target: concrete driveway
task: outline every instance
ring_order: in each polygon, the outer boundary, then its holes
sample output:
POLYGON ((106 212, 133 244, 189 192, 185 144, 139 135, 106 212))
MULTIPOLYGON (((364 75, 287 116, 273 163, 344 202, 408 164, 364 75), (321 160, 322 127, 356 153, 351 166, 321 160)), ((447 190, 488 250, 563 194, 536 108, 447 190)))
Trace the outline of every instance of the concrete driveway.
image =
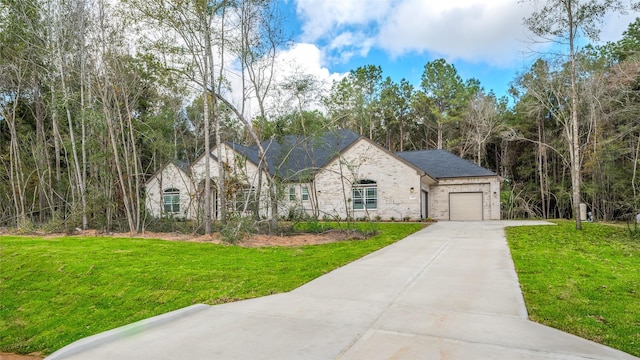
POLYGON ((627 354, 529 321, 504 233, 504 226, 546 224, 540 222, 491 221, 487 222, 439 222, 399 242, 323 276, 289 293, 216 306, 196 305, 81 340, 54 353, 48 359, 365 359, 637 359, 627 354))

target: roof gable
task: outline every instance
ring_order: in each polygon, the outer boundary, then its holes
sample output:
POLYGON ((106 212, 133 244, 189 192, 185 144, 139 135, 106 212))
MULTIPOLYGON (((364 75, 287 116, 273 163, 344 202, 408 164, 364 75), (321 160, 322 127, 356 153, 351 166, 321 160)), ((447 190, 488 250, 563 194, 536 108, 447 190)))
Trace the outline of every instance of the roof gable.
POLYGON ((257 147, 253 148, 242 145, 235 143, 229 142, 225 144, 235 152, 244 156, 250 161, 257 165, 259 162, 259 157, 257 147))
MULTIPOLYGON (((348 129, 341 129, 334 131, 328 131, 318 137, 307 137, 296 135, 285 136, 280 139, 271 138, 261 144, 266 153, 270 174, 280 176, 289 180, 296 180, 304 177, 317 169, 321 168, 328 162, 361 137, 348 129)), ((230 142, 230 147, 257 165, 260 160, 257 146, 248 147, 230 142)))
MULTIPOLYGON (((397 154, 390 151, 364 136, 359 136, 357 139, 347 146, 340 150, 340 154, 345 155, 353 147, 355 147, 358 142, 363 142, 371 146, 384 153, 392 159, 404 164, 414 169, 421 175, 430 175, 423 173, 425 172, 414 164, 396 155, 397 154)), ((332 161, 338 154, 329 160, 332 161)), ((432 178, 434 181, 436 180, 432 178)))
POLYGON ((153 180, 157 179, 159 175, 165 171, 169 166, 173 165, 177 169, 182 172, 187 176, 191 174, 191 168, 188 162, 180 160, 173 160, 160 168, 145 181, 145 186, 148 186, 153 180))
POLYGON ((481 177, 492 176, 498 176, 495 173, 474 163, 460 157, 445 150, 425 150, 401 152, 395 154, 413 164, 435 178, 481 177))

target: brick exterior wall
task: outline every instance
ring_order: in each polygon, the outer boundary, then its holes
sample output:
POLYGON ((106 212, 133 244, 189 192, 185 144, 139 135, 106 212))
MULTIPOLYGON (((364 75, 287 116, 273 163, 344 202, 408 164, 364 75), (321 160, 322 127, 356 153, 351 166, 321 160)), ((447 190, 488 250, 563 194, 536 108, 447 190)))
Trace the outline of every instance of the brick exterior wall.
MULTIPOLYGON (((221 158, 228 166, 229 173, 225 176, 229 182, 229 177, 233 177, 239 182, 257 188, 259 183, 258 178, 258 167, 253 163, 237 153, 226 144, 223 144, 221 148, 221 158)), ((270 203, 267 177, 263 174, 262 179, 259 205, 259 213, 265 218, 270 212, 270 203)), ((202 157, 192 164, 192 171, 193 177, 198 183, 204 179, 205 169, 204 157, 202 157)), ((210 174, 212 183, 218 183, 219 179, 219 163, 213 159, 210 163, 210 174)), ((214 148, 211 153, 217 157, 217 148, 214 148)))
POLYGON ((433 185, 429 187, 429 217, 435 220, 449 220, 449 194, 459 192, 483 192, 483 220, 498 220, 501 218, 500 205, 500 182, 497 176, 493 177, 462 178, 444 179, 440 179, 437 185, 433 185))
MULTIPOLYGON (((317 173, 312 183, 282 184, 278 215, 286 218, 290 211, 330 219, 350 217, 354 219, 417 220, 424 216, 437 220, 449 220, 449 194, 457 192, 483 192, 483 220, 500 220, 500 182, 498 176, 440 179, 437 183, 417 169, 386 150, 362 137, 317 173), (353 183, 360 180, 376 181, 377 205, 375 209, 353 209, 352 192, 353 183), (422 191, 427 192, 426 214, 422 213, 422 191), (302 187, 308 187, 309 199, 302 201, 302 187), (296 200, 289 201, 289 187, 295 188, 296 200)), ((173 187, 180 189, 181 213, 175 215, 190 219, 196 218, 199 209, 196 189, 204 177, 204 156, 192 164, 190 176, 171 163, 147 183, 146 205, 152 215, 158 217, 162 216, 163 206, 162 190, 173 187)), ((257 166, 239 156, 224 144, 222 158, 231 168, 231 175, 257 188, 257 166)), ((260 206, 260 214, 265 217, 271 212, 267 177, 263 176, 260 206)), ((212 159, 210 164, 212 183, 218 183, 218 163, 212 159)))
POLYGON ((161 170, 156 176, 149 180, 146 186, 146 196, 145 200, 146 206, 151 215, 158 218, 163 216, 163 210, 164 206, 163 199, 163 191, 170 188, 177 188, 180 192, 180 213, 170 215, 176 217, 190 219, 193 215, 195 211, 195 200, 193 197, 193 185, 192 180, 185 172, 181 170, 174 164, 170 163, 161 170))
POLYGON ((400 221, 404 218, 415 220, 420 219, 420 175, 418 170, 401 160, 391 153, 364 139, 360 139, 338 157, 325 166, 315 179, 315 186, 320 213, 320 217, 326 216, 330 218, 337 217, 344 219, 348 214, 356 219, 363 218, 389 220, 393 218, 400 221), (354 210, 352 204, 352 185, 355 180, 375 180, 377 187, 377 208, 366 210, 354 210))
POLYGON ((282 188, 282 193, 281 200, 279 204, 279 216, 282 218, 287 218, 290 216, 299 216, 303 215, 312 216, 318 216, 321 220, 322 214, 319 210, 317 203, 317 197, 313 195, 318 193, 317 192, 314 187, 315 183, 287 183, 282 188), (290 198, 290 189, 293 189, 295 197, 292 201, 290 198), (303 188, 306 188, 308 196, 306 200, 303 196, 303 188))

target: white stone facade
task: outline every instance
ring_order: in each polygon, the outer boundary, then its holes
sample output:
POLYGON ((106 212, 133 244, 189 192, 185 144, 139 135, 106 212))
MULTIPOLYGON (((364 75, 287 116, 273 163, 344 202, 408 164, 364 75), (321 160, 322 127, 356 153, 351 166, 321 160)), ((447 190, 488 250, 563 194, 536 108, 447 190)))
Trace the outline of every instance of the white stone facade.
MULTIPOLYGON (((278 200, 278 215, 282 218, 304 214, 322 219, 336 219, 413 220, 428 218, 436 220, 450 220, 449 199, 451 193, 482 192, 482 220, 500 220, 500 180, 498 176, 444 178, 436 179, 410 163, 361 136, 317 171, 308 183, 295 182, 282 184, 279 189, 278 200), (354 186, 362 190, 353 192, 354 186)), ((202 187, 205 171, 205 157, 201 156, 187 171, 171 163, 146 183, 146 207, 153 217, 172 216, 187 219, 194 219, 203 213, 202 187), (174 189, 180 193, 180 212, 166 214, 163 200, 163 190, 174 189)), ((261 216, 268 217, 271 212, 269 189, 269 179, 264 173, 260 184, 258 180, 258 166, 226 144, 222 148, 221 158, 225 165, 227 182, 231 179, 254 191, 261 185, 259 212, 261 216)), ((218 169, 219 163, 212 155, 210 163, 210 172, 212 183, 212 212, 217 218, 219 203, 216 197, 216 186, 219 176, 218 169)), ((218 156, 215 148, 211 154, 218 156)))
POLYGON ((498 220, 501 218, 500 199, 500 182, 497 176, 492 177, 476 177, 443 179, 439 179, 438 184, 429 187, 429 209, 428 216, 435 220, 450 220, 449 205, 449 193, 483 192, 483 220, 498 220))
POLYGON ((148 181, 146 185, 146 196, 145 201, 148 212, 154 217, 170 216, 180 218, 189 219, 194 216, 196 207, 193 190, 194 186, 191 176, 173 163, 170 163, 148 181), (165 213, 164 208, 164 191, 170 189, 176 189, 179 191, 180 203, 180 210, 177 212, 165 213))
MULTIPOLYGON (((155 217, 172 216, 189 220, 203 214, 204 199, 202 199, 202 188, 206 170, 205 156, 201 156, 190 166, 190 173, 185 172, 172 163, 167 166, 147 182, 146 187, 147 191, 146 206, 151 215, 155 217), (179 213, 165 213, 163 206, 163 191, 172 188, 180 189, 180 200, 181 208, 179 213)), ((259 183, 258 178, 258 167, 253 163, 237 153, 226 144, 221 148, 222 158, 226 164, 227 180, 233 178, 255 191, 259 183)), ((216 188, 219 181, 219 162, 212 156, 210 162, 211 195, 212 213, 214 218, 219 218, 219 201, 216 188)), ((268 179, 264 174, 261 185, 261 201, 259 202, 261 215, 265 217, 269 214, 270 209, 269 204, 268 179)), ((217 155, 217 149, 213 148, 212 154, 217 155)))
POLYGON ((417 220, 421 218, 420 204, 420 174, 419 170, 403 161, 389 152, 368 140, 361 138, 339 156, 327 164, 315 177, 315 184, 321 217, 338 218, 344 219, 348 215, 355 219, 370 219, 397 220, 408 219, 417 220), (353 184, 360 180, 369 180, 375 182, 377 193, 377 203, 375 208, 367 209, 354 209, 352 195, 353 184))
POLYGON ((279 216, 282 218, 287 218, 293 216, 298 216, 302 215, 311 216, 316 216, 321 217, 317 203, 317 192, 314 186, 314 183, 286 183, 283 187, 279 205, 279 216))

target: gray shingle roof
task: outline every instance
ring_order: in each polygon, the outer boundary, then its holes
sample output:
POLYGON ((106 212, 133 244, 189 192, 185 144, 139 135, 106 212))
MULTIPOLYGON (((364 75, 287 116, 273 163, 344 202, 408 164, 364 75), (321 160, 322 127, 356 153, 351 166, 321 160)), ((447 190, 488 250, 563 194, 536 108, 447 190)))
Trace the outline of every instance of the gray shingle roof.
POLYGON ((424 171, 436 179, 441 178, 474 177, 493 176, 497 176, 497 174, 474 163, 466 160, 445 150, 425 150, 401 152, 395 154, 424 171))
MULTIPOLYGON (((347 128, 334 131, 329 131, 318 137, 308 137, 289 135, 277 140, 273 138, 263 142, 262 145, 266 152, 271 175, 278 175, 290 181, 300 180, 314 171, 324 166, 332 159, 361 137, 347 128)), ((394 154, 437 179, 445 178, 497 176, 494 172, 479 166, 447 151, 435 150, 402 151, 394 154)), ((249 147, 234 143, 228 143, 234 150, 243 155, 256 164, 260 163, 256 145, 249 147)))
POLYGON ((187 161, 181 160, 175 160, 171 162, 177 167, 186 173, 190 173, 191 169, 189 164, 187 161))
MULTIPOLYGON (((276 174, 289 180, 296 180, 308 175, 313 171, 324 166, 332 159, 358 139, 359 135, 347 129, 341 129, 334 131, 329 131, 318 137, 307 137, 291 135, 285 136, 278 140, 273 138, 263 142, 262 146, 266 153, 271 175, 276 174)), ((244 155, 255 164, 259 163, 258 150, 257 146, 248 147, 233 143, 227 144, 238 152, 244 155)))
POLYGON ((259 159, 257 148, 248 147, 246 146, 231 142, 227 142, 228 147, 229 146, 237 152, 245 156, 252 162, 258 165, 259 159))

